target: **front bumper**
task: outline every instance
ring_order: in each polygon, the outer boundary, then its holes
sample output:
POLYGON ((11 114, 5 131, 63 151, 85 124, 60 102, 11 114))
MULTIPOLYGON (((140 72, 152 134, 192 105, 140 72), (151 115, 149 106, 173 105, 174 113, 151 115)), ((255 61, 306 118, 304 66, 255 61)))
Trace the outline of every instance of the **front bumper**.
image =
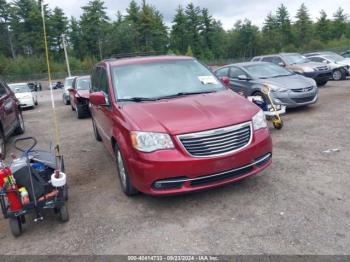
POLYGON ((324 82, 329 80, 332 76, 332 70, 326 70, 322 71, 318 71, 306 73, 304 73, 302 74, 306 77, 312 78, 317 82, 324 82))
POLYGON ((142 153, 137 153, 135 157, 129 158, 126 164, 132 184, 141 192, 152 195, 171 195, 201 190, 226 184, 231 183, 256 174, 268 167, 272 161, 272 142, 268 129, 263 129, 254 132, 253 138, 251 144, 247 147, 234 153, 225 156, 202 158, 191 157, 188 153, 178 145, 172 150, 163 150, 148 154, 142 153), (164 184, 171 185, 164 187, 158 185, 164 184), (172 184, 175 180, 177 184, 172 184))
POLYGON ((289 90, 285 92, 276 92, 272 93, 272 97, 275 104, 287 106, 285 107, 289 108, 293 108, 312 104, 316 103, 318 99, 318 92, 316 87, 314 87, 313 90, 304 92, 295 92, 291 90, 289 90))

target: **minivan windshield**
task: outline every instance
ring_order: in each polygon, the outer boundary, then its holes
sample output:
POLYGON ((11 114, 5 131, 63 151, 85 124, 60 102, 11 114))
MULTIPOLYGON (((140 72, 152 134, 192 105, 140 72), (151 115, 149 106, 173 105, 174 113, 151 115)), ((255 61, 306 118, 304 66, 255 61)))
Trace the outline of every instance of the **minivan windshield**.
POLYGON ((287 62, 289 64, 294 64, 307 63, 311 61, 307 58, 299 54, 286 54, 288 55, 283 55, 283 57, 287 62))
POLYGON ((155 62, 143 64, 134 64, 125 66, 121 66, 112 68, 112 76, 117 100, 121 101, 126 100, 140 101, 147 100, 153 100, 171 98, 186 95, 199 94, 203 93, 214 92, 225 89, 221 83, 217 79, 207 68, 197 61, 192 60, 182 60, 155 62))
POLYGON ((9 86, 11 90, 15 93, 24 93, 31 92, 31 90, 28 85, 29 84, 15 84, 11 85, 11 83, 9 86))
POLYGON ((254 78, 263 79, 280 77, 293 75, 293 73, 281 67, 268 63, 263 63, 261 64, 255 64, 244 66, 242 67, 254 78))

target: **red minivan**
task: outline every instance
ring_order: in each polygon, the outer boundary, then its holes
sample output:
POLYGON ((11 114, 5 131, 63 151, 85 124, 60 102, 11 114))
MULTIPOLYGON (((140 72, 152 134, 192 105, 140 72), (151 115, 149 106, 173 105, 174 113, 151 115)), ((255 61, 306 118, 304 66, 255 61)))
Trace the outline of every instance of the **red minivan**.
POLYGON ((99 141, 103 141, 106 147, 115 157, 122 189, 128 195, 133 195, 139 191, 152 195, 168 195, 195 191, 226 184, 251 176, 263 170, 271 164, 272 152, 272 143, 263 112, 256 106, 227 88, 203 65, 194 58, 182 56, 154 56, 104 60, 94 66, 91 78, 90 109, 95 137, 99 141))

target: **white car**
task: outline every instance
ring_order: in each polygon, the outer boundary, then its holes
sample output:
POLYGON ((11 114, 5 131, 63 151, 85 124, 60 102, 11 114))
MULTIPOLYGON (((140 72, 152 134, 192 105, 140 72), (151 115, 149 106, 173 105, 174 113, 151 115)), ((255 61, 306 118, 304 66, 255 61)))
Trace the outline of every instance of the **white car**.
POLYGON ((308 58, 312 61, 315 62, 319 62, 328 64, 332 70, 332 78, 335 80, 342 80, 347 78, 345 77, 350 75, 350 58, 345 58, 335 53, 329 53, 321 53, 318 55, 309 56, 308 58))
POLYGON ((9 86, 13 92, 14 92, 16 97, 19 101, 22 108, 27 108, 29 107, 34 108, 37 104, 38 106, 37 93, 37 92, 30 89, 27 83, 16 83, 14 84, 9 84, 9 86))

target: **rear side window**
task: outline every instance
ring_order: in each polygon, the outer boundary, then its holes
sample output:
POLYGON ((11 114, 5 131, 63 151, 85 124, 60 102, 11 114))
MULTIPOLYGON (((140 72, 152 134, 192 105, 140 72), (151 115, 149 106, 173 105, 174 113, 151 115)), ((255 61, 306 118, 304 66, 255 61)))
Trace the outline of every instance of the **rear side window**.
POLYGON ((239 68, 235 67, 231 67, 229 77, 232 78, 238 79, 238 77, 242 75, 246 75, 246 73, 242 70, 239 68))
POLYGON ((227 67, 225 68, 220 69, 215 72, 216 76, 221 77, 228 76, 229 68, 227 67))
POLYGON ((262 61, 267 62, 271 62, 272 64, 273 60, 273 57, 264 57, 263 56, 262 61))
POLYGON ((326 59, 324 59, 319 57, 309 57, 310 60, 314 62, 324 62, 322 61, 326 59))
POLYGON ((254 62, 260 61, 260 57, 255 57, 251 60, 254 62))

